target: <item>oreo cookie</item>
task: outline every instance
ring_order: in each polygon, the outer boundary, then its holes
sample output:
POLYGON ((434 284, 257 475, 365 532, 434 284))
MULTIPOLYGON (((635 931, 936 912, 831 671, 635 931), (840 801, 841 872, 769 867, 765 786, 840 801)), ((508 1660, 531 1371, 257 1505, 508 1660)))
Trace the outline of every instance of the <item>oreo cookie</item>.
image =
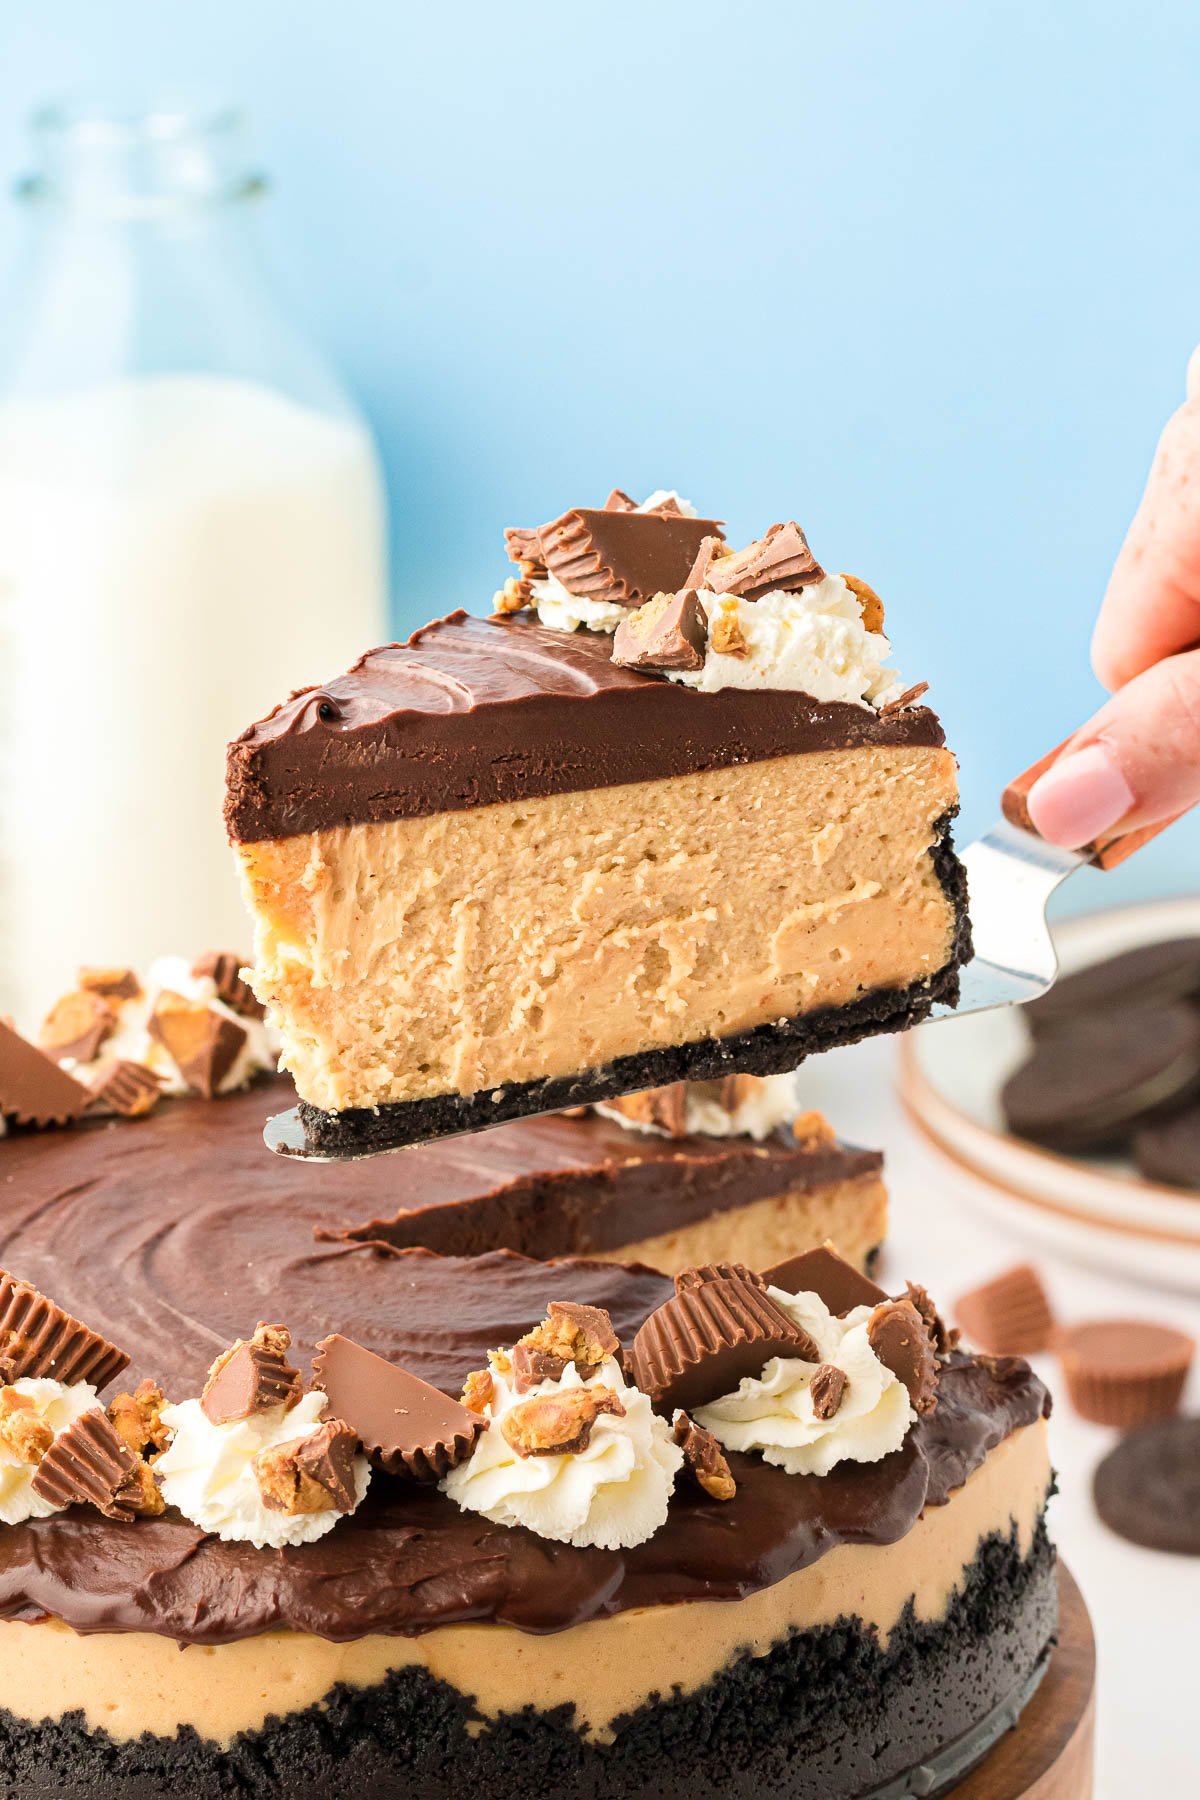
POLYGON ((1133 1154, 1139 1170, 1147 1179, 1184 1189, 1200 1190, 1200 1102, 1169 1118, 1152 1122, 1142 1127, 1133 1137, 1133 1154))
POLYGON ((1132 1004, 1139 1007, 1200 999, 1200 937, 1186 937, 1149 944, 1082 969, 1058 980, 1047 993, 1025 1006, 1022 1014, 1035 1038, 1077 1025, 1082 1017, 1132 1004))
POLYGON ((1122 1143, 1137 1128, 1200 1096, 1200 1010, 1178 1001, 1167 1005, 1125 1006, 1102 1013, 1087 1013, 1073 1024, 1036 1038, 1030 1055, 1005 1084, 1000 1101, 1009 1128, 1015 1135, 1064 1153, 1094 1152, 1122 1143))
POLYGON ((1093 1499, 1100 1518, 1113 1531, 1132 1542, 1153 1549, 1194 1556, 1200 1555, 1200 1417, 1174 1417, 1141 1427, 1125 1436, 1097 1467, 1093 1482, 1093 1499))

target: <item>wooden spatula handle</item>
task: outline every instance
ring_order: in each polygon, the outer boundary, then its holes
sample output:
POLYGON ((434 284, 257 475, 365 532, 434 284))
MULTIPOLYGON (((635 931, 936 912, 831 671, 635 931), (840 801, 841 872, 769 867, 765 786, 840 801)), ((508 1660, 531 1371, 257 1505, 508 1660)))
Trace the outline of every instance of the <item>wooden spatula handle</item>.
MULTIPOLYGON (((1156 823, 1124 832, 1116 831, 1103 834, 1091 843, 1081 847, 1079 852, 1100 869, 1110 869, 1116 867, 1183 815, 1178 813, 1156 823)), ((1009 784, 1002 797, 1003 815, 1012 824, 1039 836, 1028 812, 1027 800, 1029 792, 1037 779, 1051 767, 1074 741, 1074 735, 1041 758, 1009 784)))

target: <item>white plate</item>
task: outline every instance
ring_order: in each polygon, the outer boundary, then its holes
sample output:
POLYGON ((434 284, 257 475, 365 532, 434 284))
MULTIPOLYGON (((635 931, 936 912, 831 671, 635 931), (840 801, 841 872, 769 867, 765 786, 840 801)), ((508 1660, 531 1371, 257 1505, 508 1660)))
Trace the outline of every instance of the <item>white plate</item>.
MULTIPOLYGON (((1018 1008, 1006 1008, 926 1025, 908 1034, 901 1045, 899 1093, 915 1127, 945 1156, 975 1179, 963 1187, 994 1216, 1054 1251, 1127 1275, 1200 1294, 1200 1196, 1144 1180, 1127 1160, 1116 1158, 1071 1158, 1019 1141, 1006 1133, 998 1098, 1005 1079, 1024 1056, 1029 1038, 1018 1008)), ((1055 939, 1064 973, 1146 943, 1200 932, 1200 898, 1186 898, 1081 916, 1055 928, 1055 939)))

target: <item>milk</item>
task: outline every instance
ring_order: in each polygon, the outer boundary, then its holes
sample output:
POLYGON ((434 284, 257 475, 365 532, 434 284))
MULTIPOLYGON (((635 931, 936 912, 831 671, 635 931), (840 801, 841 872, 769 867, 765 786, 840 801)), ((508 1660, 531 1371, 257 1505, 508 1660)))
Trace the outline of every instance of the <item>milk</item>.
POLYGON ((145 965, 162 953, 246 948, 249 935, 221 819, 225 744, 296 687, 329 678, 386 635, 382 497, 373 447, 362 427, 303 407, 258 383, 208 376, 127 379, 51 401, 9 400, 0 411, 0 1009, 30 1022, 84 961, 145 965))

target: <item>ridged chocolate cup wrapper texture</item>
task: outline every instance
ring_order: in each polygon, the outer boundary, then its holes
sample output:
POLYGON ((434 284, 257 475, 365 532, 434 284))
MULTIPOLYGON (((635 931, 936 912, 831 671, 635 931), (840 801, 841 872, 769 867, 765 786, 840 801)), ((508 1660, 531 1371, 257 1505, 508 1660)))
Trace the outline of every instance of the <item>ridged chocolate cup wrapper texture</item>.
POLYGON ((64 1507, 74 1504, 89 1504, 109 1518, 131 1524, 142 1508, 142 1463, 121 1439, 101 1407, 90 1408, 59 1434, 41 1462, 32 1482, 33 1491, 51 1504, 64 1507))
POLYGON ((1095 1423, 1127 1429, 1174 1414, 1179 1405, 1195 1351, 1195 1341, 1187 1334, 1156 1322, 1136 1320, 1100 1320, 1063 1328, 1055 1336, 1055 1346, 1073 1408, 1084 1418, 1095 1423))
POLYGON ((54 1125, 65 1125, 80 1117, 89 1105, 91 1097, 88 1089, 60 1067, 54 1058, 23 1037, 5 1019, 0 1019, 0 1119, 7 1117, 17 1124, 44 1128, 54 1125))
POLYGON ((677 1292, 650 1315, 636 1335, 628 1357, 629 1373, 659 1411, 693 1410, 737 1389, 742 1378, 760 1376, 766 1364, 777 1356, 820 1361, 816 1346, 756 1281, 736 1273, 688 1285, 696 1271, 684 1271, 677 1279, 677 1292))
POLYGON ((630 608, 638 607, 661 593, 673 593, 683 588, 705 536, 723 536, 720 521, 693 519, 671 514, 574 507, 537 531, 546 569, 573 595, 630 608))
POLYGON ((8 1384, 23 1378, 50 1378, 66 1384, 88 1382, 100 1391, 129 1364, 129 1355, 27 1283, 0 1268, 0 1380, 8 1384))
POLYGON ((388 1473, 427 1482, 440 1479, 468 1455, 487 1421, 428 1383, 337 1333, 318 1342, 313 1365, 313 1384, 327 1394, 330 1412, 356 1432, 370 1461, 388 1473))
POLYGON ((989 1353, 1028 1355, 1049 1349, 1055 1330, 1055 1321, 1046 1291, 1035 1268, 1023 1263, 1005 1271, 961 1296, 954 1309, 957 1322, 971 1344, 989 1353))

